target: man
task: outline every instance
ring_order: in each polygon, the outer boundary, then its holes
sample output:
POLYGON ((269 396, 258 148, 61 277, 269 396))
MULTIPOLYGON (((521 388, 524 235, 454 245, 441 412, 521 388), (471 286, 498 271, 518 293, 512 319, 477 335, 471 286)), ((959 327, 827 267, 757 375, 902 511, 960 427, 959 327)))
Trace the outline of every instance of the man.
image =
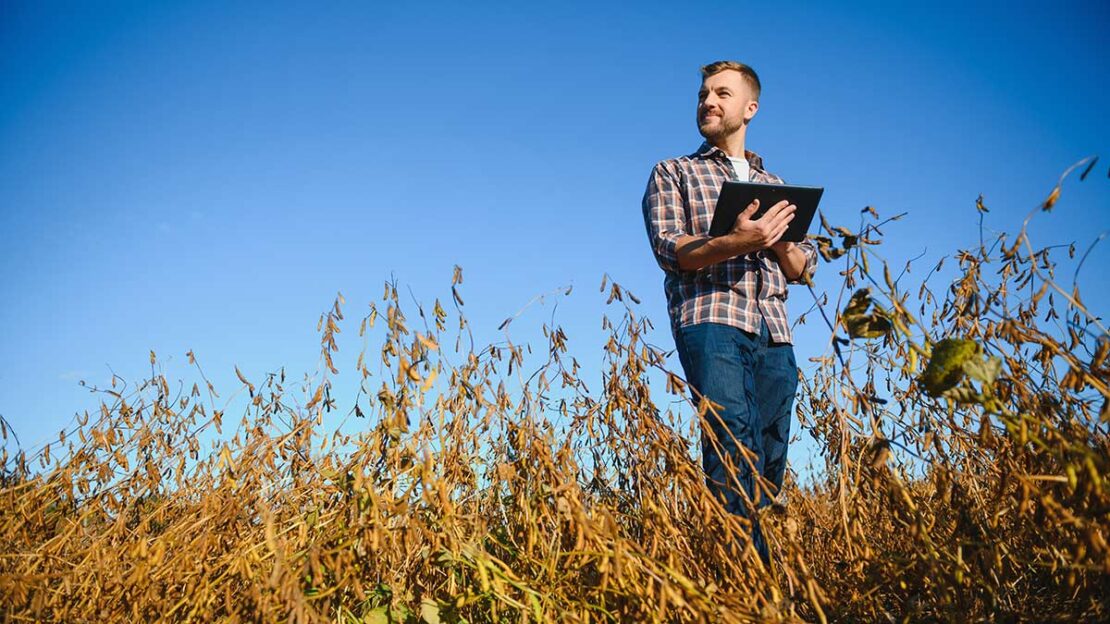
MULTIPOLYGON (((798 377, 786 310, 787 282, 800 282, 815 271, 817 253, 810 242, 796 244, 780 240, 794 216, 795 207, 784 201, 775 205, 759 220, 750 219, 758 208, 758 199, 739 215, 730 233, 715 238, 708 235, 713 212, 723 181, 737 180, 782 184, 782 179, 766 171, 759 156, 745 149, 746 130, 759 109, 760 83, 756 72, 742 63, 722 60, 703 67, 697 110, 698 128, 705 141, 694 154, 663 161, 653 169, 643 200, 644 219, 654 255, 666 274, 664 282, 671 324, 681 364, 698 401, 702 396, 712 401, 702 438, 703 463, 708 485, 732 513, 747 515, 749 504, 759 507, 769 504, 783 482, 793 403, 798 377), (753 469, 773 485, 771 493, 756 487, 753 469), (754 458, 741 452, 737 442, 754 453, 754 458)), ((753 520, 753 544, 765 562, 770 558, 758 522, 753 520)))

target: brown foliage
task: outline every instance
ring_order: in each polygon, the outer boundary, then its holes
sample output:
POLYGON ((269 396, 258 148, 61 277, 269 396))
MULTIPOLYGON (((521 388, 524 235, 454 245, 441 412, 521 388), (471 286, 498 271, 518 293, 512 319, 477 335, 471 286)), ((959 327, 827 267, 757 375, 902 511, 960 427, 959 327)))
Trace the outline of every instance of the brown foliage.
MULTIPOLYGON (((792 481, 763 517, 776 565, 765 569, 748 544, 745 520, 726 513, 704 486, 693 437, 674 410, 662 409, 648 378, 658 374, 674 396, 688 396, 681 375, 666 370, 664 353, 645 342, 652 324, 633 310, 634 297, 617 284, 602 283, 623 315, 611 323, 600 390, 591 393, 560 327, 546 327, 547 361, 526 373, 528 348, 510 343, 464 348, 468 332, 455 273, 452 315, 437 301, 415 329, 391 284, 361 324, 360 335, 385 321, 378 373, 359 356, 358 433, 323 426, 323 415, 337 409, 332 384, 343 298, 320 318, 322 374, 300 389, 279 372, 254 383, 236 369, 251 402, 234 432, 225 435, 215 390, 196 364, 199 382, 180 394, 152 369, 152 377, 133 389, 105 388, 102 409, 35 453, 4 451, 0 511, 0 610, 9 621, 25 621, 582 622, 894 621, 1027 619, 1072 621, 1110 618, 1108 391, 1110 338, 1098 319, 1055 281, 1047 250, 1034 251, 1024 226, 1016 239, 957 253, 960 274, 940 300, 923 283, 911 313, 908 295, 874 253, 883 223, 871 208, 858 232, 825 226, 824 255, 845 279, 836 313, 823 301, 816 306, 833 330, 833 352, 804 369, 799 415, 825 456, 825 467, 802 485, 792 481)), ((693 412, 698 420, 714 416, 704 400, 693 412)))

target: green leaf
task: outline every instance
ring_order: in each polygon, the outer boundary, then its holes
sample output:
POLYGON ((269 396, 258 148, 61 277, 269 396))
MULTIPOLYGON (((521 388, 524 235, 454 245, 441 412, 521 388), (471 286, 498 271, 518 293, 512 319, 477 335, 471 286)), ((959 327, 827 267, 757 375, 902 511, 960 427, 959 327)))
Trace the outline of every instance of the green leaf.
POLYGON ((429 624, 440 624, 441 622, 439 605, 433 600, 429 598, 424 598, 421 603, 420 608, 420 615, 423 621, 429 624))
POLYGON ((921 382, 927 394, 937 397, 956 386, 965 374, 964 364, 979 352, 979 345, 973 340, 948 338, 940 341, 934 345, 929 362, 921 378, 921 382))
POLYGON ((390 624, 390 620, 387 606, 382 606, 371 610, 363 615, 362 620, 364 624, 390 624))
POLYGON ((985 387, 992 386, 1001 370, 1001 359, 995 356, 993 356, 988 359, 976 358, 970 358, 963 363, 963 368, 969 377, 983 383, 985 387))
POLYGON ((538 596, 534 592, 529 594, 534 620, 538 622, 544 621, 543 614, 543 609, 538 596))

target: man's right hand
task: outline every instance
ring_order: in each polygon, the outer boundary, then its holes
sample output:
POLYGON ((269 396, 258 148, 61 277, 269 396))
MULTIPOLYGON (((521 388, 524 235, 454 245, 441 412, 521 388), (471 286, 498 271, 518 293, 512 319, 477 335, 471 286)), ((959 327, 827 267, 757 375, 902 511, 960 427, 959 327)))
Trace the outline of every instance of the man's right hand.
POLYGON ((756 221, 751 218, 759 208, 759 200, 757 199, 738 215, 730 232, 725 235, 735 250, 737 256, 768 248, 779 240, 786 232, 796 210, 796 206, 785 200, 778 202, 756 221))

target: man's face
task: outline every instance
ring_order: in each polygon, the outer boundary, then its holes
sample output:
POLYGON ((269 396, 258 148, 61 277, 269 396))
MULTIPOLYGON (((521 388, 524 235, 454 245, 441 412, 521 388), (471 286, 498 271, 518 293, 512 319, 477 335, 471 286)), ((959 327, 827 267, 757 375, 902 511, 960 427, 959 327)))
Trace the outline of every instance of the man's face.
POLYGON ((697 121, 700 133, 708 140, 713 141, 727 136, 739 130, 754 116, 758 108, 758 103, 753 97, 753 93, 747 82, 739 72, 734 70, 725 70, 706 78, 703 82, 698 96, 697 121))

